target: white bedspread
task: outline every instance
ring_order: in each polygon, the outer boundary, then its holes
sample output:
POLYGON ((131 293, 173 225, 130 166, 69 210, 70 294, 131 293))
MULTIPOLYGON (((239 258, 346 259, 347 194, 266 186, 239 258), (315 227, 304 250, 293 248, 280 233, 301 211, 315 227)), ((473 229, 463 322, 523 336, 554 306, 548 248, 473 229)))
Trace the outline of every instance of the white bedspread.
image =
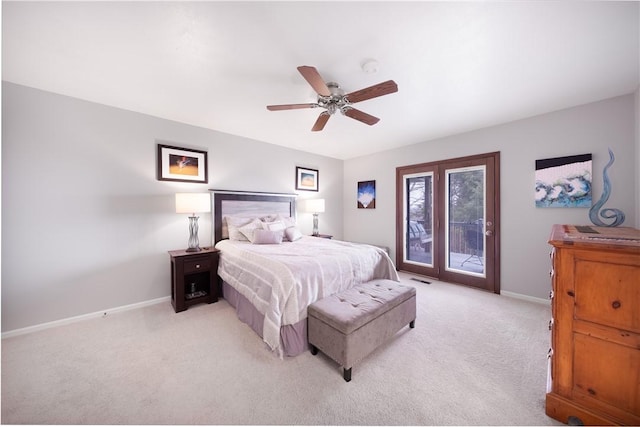
POLYGON ((271 349, 281 354, 280 343, 280 326, 294 324, 307 317, 307 306, 317 300, 368 281, 381 278, 399 281, 395 266, 384 250, 374 246, 307 236, 296 241, 270 245, 256 245, 246 242, 223 240, 216 244, 216 248, 221 250, 218 272, 220 277, 244 296, 264 315, 263 339, 271 349))

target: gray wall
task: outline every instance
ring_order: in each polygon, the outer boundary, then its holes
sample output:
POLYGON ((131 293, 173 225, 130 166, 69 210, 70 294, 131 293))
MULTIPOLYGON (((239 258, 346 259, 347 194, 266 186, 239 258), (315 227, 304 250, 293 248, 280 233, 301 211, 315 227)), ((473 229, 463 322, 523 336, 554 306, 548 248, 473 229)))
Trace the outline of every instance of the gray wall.
MULTIPOLYGON (((188 216, 175 213, 174 192, 205 192, 211 188, 295 193, 294 177, 296 165, 320 170, 320 193, 299 191, 299 199, 325 197, 327 212, 320 217, 320 231, 342 237, 342 161, 96 104, 3 82, 2 93, 2 332, 168 296, 170 292, 170 268, 168 250, 186 248, 188 237, 188 216), (175 183, 156 180, 156 144, 158 140, 209 152, 209 184, 175 183)), ((211 245, 211 217, 205 213, 199 220, 201 246, 211 245)), ((304 234, 311 234, 311 214, 299 213, 299 223, 304 234)))
POLYGON ((590 224, 588 209, 552 208, 543 209, 535 207, 533 198, 535 160, 540 159, 587 153, 593 153, 593 190, 594 202, 602 195, 602 171, 609 158, 607 146, 613 150, 617 160, 608 172, 613 185, 613 193, 605 207, 621 209, 626 215, 625 226, 637 226, 637 204, 640 188, 637 172, 640 162, 638 158, 636 94, 624 96, 459 135, 453 136, 346 161, 344 165, 344 239, 383 245, 391 248, 395 260, 395 167, 497 151, 501 152, 501 263, 502 269, 501 290, 539 298, 547 298, 550 287, 549 276, 549 247, 546 243, 553 223, 590 224), (356 191, 357 181, 376 180, 376 208, 372 210, 356 209, 356 191))
MULTIPOLYGON (((395 167, 493 151, 502 152, 502 290, 546 299, 549 288, 548 233, 552 223, 588 223, 588 209, 535 209, 532 199, 535 159, 592 152, 594 156, 594 198, 602 193, 602 168, 608 159, 607 146, 614 150, 617 160, 610 172, 614 190, 607 206, 620 208, 628 215, 625 225, 638 226, 640 211, 638 175, 640 164, 640 129, 635 119, 638 93, 448 138, 423 143, 345 162, 192 126, 96 104, 3 82, 2 91, 2 332, 169 296, 169 259, 166 251, 186 247, 188 235, 186 216, 174 214, 173 198, 174 192, 206 191, 210 188, 262 191, 294 192, 295 165, 320 170, 320 192, 300 192, 299 199, 324 197, 328 211, 320 216, 320 230, 338 238, 395 247, 395 167), (156 142, 166 142, 209 152, 209 185, 156 181, 156 142), (374 179, 377 185, 377 204, 374 210, 356 209, 356 182, 374 179)), ((200 218, 200 244, 210 245, 211 219, 206 214, 200 218)), ((299 212, 299 223, 304 233, 311 233, 312 215, 299 212)))

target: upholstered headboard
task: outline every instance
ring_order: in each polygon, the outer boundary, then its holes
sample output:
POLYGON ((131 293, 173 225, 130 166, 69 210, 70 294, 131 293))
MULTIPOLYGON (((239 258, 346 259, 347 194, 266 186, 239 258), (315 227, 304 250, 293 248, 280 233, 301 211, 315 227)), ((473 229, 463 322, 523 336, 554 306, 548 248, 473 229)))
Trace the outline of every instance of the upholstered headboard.
POLYGON ((223 221, 224 216, 259 217, 268 215, 279 214, 296 218, 296 194, 255 192, 220 190, 210 190, 212 193, 212 211, 213 239, 214 245, 218 242, 228 237, 225 220, 223 221))

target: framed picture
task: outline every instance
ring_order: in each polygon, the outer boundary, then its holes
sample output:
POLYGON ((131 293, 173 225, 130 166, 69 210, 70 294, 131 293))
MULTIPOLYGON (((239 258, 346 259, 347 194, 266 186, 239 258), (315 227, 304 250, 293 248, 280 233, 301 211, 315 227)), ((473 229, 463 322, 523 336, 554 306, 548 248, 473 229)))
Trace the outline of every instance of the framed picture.
POLYGON ((592 166, 592 154, 583 154, 563 157, 535 160, 535 207, 555 207, 578 208, 590 207, 592 202, 591 184, 592 166))
POLYGON ((365 208, 374 209, 376 203, 375 180, 370 181, 366 181, 358 182, 357 187, 357 208, 365 208))
POLYGON ((157 146, 157 179, 163 181, 176 181, 200 183, 208 183, 208 173, 207 152, 159 144, 157 146))
POLYGON ((319 174, 318 170, 299 167, 296 167, 296 190, 319 191, 318 179, 319 181, 319 174))

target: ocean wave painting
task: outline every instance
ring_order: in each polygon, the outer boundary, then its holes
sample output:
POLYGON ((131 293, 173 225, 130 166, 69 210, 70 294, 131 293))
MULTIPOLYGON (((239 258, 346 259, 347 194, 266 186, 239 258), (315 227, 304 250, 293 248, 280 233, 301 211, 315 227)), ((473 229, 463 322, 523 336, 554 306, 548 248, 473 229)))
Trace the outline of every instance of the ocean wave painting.
POLYGON ((587 154, 536 160, 535 183, 535 199, 536 207, 591 207, 592 201, 591 189, 592 185, 592 154, 587 154))

